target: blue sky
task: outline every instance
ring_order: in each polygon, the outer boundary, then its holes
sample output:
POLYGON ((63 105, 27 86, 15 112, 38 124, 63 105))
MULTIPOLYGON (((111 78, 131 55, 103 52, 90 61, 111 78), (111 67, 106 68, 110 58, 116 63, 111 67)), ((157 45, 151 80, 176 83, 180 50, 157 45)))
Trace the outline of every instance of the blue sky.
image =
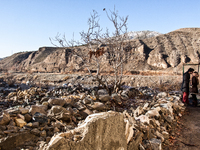
POLYGON ((96 10, 100 16, 100 23, 104 30, 107 26, 111 31, 113 27, 106 16, 105 12, 102 8, 113 10, 114 6, 119 12, 119 16, 129 16, 128 23, 128 31, 136 31, 147 30, 156 31, 162 33, 167 33, 180 28, 191 27, 199 27, 200 23, 200 0, 99 0, 27 0, 0 0, 0 58, 22 51, 27 51, 38 50, 39 47, 48 46, 52 46, 49 40, 49 37, 54 37, 58 33, 65 33, 67 38, 70 40, 74 32, 75 39, 79 39, 79 32, 87 29, 87 21, 92 10, 96 10))

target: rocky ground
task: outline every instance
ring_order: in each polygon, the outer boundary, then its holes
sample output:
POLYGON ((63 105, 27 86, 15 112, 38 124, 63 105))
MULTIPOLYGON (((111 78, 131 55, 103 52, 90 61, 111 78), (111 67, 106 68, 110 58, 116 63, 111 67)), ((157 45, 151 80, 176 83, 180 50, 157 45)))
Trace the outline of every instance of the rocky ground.
MULTIPOLYGON (((1 149, 18 149, 22 148, 29 149, 52 149, 50 148, 60 149, 57 147, 55 148, 55 144, 48 144, 50 140, 55 140, 51 137, 61 133, 68 132, 77 128, 82 124, 88 115, 111 111, 122 113, 124 114, 124 119, 128 124, 126 124, 126 134, 127 148, 136 147, 147 148, 153 144, 157 147, 161 147, 161 145, 169 145, 169 136, 176 126, 176 119, 178 119, 184 109, 183 104, 181 104, 180 98, 181 94, 178 92, 160 92, 155 89, 146 87, 140 87, 136 88, 124 86, 118 94, 112 94, 110 97, 105 90, 101 89, 97 90, 95 86, 86 87, 82 85, 68 83, 58 87, 44 86, 46 87, 29 86, 30 82, 20 85, 8 83, 1 77, 1 93, 0 107, 1 111, 0 124, 0 133, 1 141, 0 145, 1 149), (15 144, 10 145, 11 142, 15 144)), ((71 140, 75 142, 83 138, 83 136, 74 135, 71 140)), ((78 77, 78 79, 83 77, 78 77)))
MULTIPOLYGON (((188 146, 195 148, 198 147, 195 143, 188 143, 182 139, 178 140, 176 129, 181 126, 192 127, 188 121, 179 121, 185 109, 181 101, 181 93, 178 91, 165 90, 168 92, 161 92, 158 88, 139 86, 134 87, 126 85, 117 93, 110 95, 103 89, 97 89, 96 84, 91 84, 93 79, 87 79, 87 76, 73 75, 49 74, 45 76, 41 74, 13 74, 0 77, 0 86, 0 147, 2 149, 25 149, 29 150, 42 149, 77 149, 84 148, 95 149, 90 146, 95 145, 100 149, 109 149, 106 145, 110 145, 108 143, 110 139, 114 139, 118 143, 125 149, 159 149, 184 148, 188 146), (94 138, 99 136, 99 140, 103 143, 95 143, 94 138), (101 116, 108 121, 101 122, 101 116), (91 125, 96 132, 92 131, 90 135, 91 125), (78 81, 87 81, 85 85, 78 81), (116 132, 116 128, 120 128, 120 132, 116 132), (46 81, 46 84, 42 83, 37 81, 46 81), (87 139, 92 142, 88 144, 87 139), (113 126, 114 130, 109 127, 113 126), (123 134, 124 138, 120 138, 123 134), (100 139, 108 139, 103 141, 100 139), (108 134, 113 131, 113 134, 108 134), (112 137, 115 133, 116 135, 112 137)), ((184 136, 188 135, 184 128, 180 134, 184 136)), ((191 123, 195 125, 193 116, 185 119, 190 119, 191 123)), ((158 84, 160 79, 158 76, 153 79, 159 79, 158 82, 154 80, 153 84, 158 84)), ((112 148, 119 148, 119 144, 113 144, 112 148)), ((190 111, 194 111, 197 117, 198 112, 191 108, 190 111)), ((135 81, 132 77, 124 77, 130 80, 135 81)), ((170 81, 167 77, 165 84, 170 81)), ((144 80, 139 77, 138 81, 144 80)), ((161 81, 165 81, 163 77, 161 81)), ((185 138, 190 140, 190 137, 185 138)))

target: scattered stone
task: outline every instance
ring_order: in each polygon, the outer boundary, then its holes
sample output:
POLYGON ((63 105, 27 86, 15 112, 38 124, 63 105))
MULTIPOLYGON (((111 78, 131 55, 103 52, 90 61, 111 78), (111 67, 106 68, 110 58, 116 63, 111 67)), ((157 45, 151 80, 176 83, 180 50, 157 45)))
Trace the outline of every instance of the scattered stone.
POLYGON ((89 115, 93 114, 93 112, 91 110, 87 109, 84 110, 79 112, 79 115, 80 113, 83 117, 84 118, 85 118, 89 115))
POLYGON ((86 94, 84 93, 80 93, 79 95, 81 100, 85 99, 86 98, 86 94))
POLYGON ((143 113, 143 110, 141 106, 138 106, 136 110, 134 112, 134 116, 135 118, 143 113))
POLYGON ((112 98, 115 102, 115 103, 119 104, 123 103, 122 102, 118 94, 114 93, 116 94, 112 94, 112 98))
POLYGON ((103 95, 99 97, 99 100, 102 102, 106 102, 112 99, 111 98, 109 95, 103 95))
POLYGON ((11 119, 9 123, 10 126, 15 126, 16 124, 14 120, 15 119, 11 119))
POLYGON ((42 105, 47 106, 49 105, 49 103, 45 101, 46 102, 42 102, 42 105))
POLYGON ((44 130, 40 132, 40 136, 45 137, 46 137, 46 131, 44 130))
POLYGON ((169 138, 169 133, 165 131, 163 131, 162 134, 165 140, 168 140, 169 138))
POLYGON ((15 119, 15 121, 17 125, 17 126, 22 127, 27 124, 24 120, 20 119, 15 119))
POLYGON ((64 97, 64 99, 66 103, 66 105, 68 105, 72 106, 76 103, 76 99, 80 97, 67 96, 65 99, 64 97))
POLYGON ((92 106, 91 104, 87 106, 90 106, 92 109, 97 110, 105 110, 106 108, 104 104, 100 102, 94 102, 94 104, 92 106))
POLYGON ((84 98, 83 100, 83 104, 87 105, 85 104, 91 104, 92 100, 88 98, 84 98))
POLYGON ((162 143, 160 139, 156 139, 154 138, 149 141, 151 145, 153 150, 162 150, 162 144, 161 146, 162 143))
POLYGON ((39 122, 33 122, 32 124, 32 128, 38 128, 39 126, 39 122))
POLYGON ((9 125, 7 126, 7 130, 12 130, 16 132, 18 131, 18 127, 9 125))
POLYGON ((23 115, 19 114, 17 114, 17 117, 23 120, 25 120, 25 117, 23 115))
POLYGON ((156 131, 155 134, 159 139, 161 139, 162 142, 164 142, 165 138, 164 137, 160 132, 156 131))
POLYGON ((46 102, 51 98, 47 97, 44 97, 41 99, 41 103, 46 102))
POLYGON ((52 105, 64 106, 66 102, 64 99, 54 98, 52 98, 48 100, 48 102, 51 106, 52 105))
POLYGON ((67 110, 66 108, 59 106, 53 106, 49 112, 47 116, 50 117, 51 117, 65 121, 70 123, 71 121, 71 114, 70 110, 67 110))
POLYGON ((62 112, 60 115, 56 116, 56 118, 61 120, 64 121, 69 124, 70 123, 72 122, 71 115, 70 113, 66 113, 62 112))
POLYGON ((10 118, 11 119, 9 114, 4 112, 3 115, 0 116, 0 125, 6 125, 10 122, 10 118))
POLYGON ((24 117, 26 122, 30 122, 32 119, 32 118, 29 114, 25 114, 25 116, 24 117))
POLYGON ((48 120, 47 116, 41 113, 37 112, 33 115, 33 118, 32 116, 33 121, 41 123, 45 123, 49 121, 48 120))
POLYGON ((37 136, 40 136, 40 131, 36 128, 35 128, 31 130, 31 133, 37 136))
POLYGON ((19 108, 20 113, 23 115, 28 113, 29 111, 29 109, 23 108, 19 108))
POLYGON ((26 125, 26 126, 31 127, 32 127, 33 124, 31 122, 26 125))
POLYGON ((167 97, 167 93, 165 92, 162 92, 158 93, 157 97, 159 98, 163 98, 167 97))
POLYGON ((59 132, 60 131, 56 126, 54 129, 54 133, 59 132))
POLYGON ((137 94, 138 96, 139 91, 135 88, 129 88, 125 90, 122 92, 122 95, 126 95, 130 98, 132 98, 136 96, 137 94))
POLYGON ((46 143, 50 143, 49 142, 51 139, 51 137, 46 137, 46 143))
POLYGON ((47 106, 43 105, 32 105, 30 110, 28 111, 33 115, 37 112, 45 114, 47 114, 46 110, 47 112, 47 106))
POLYGON ((85 105, 80 102, 76 102, 74 105, 74 107, 76 107, 79 111, 80 109, 80 111, 85 109, 87 107, 83 106, 85 105))
POLYGON ((159 112, 155 109, 153 110, 149 110, 145 115, 149 117, 149 118, 153 117, 157 116, 155 117, 159 117, 160 116, 159 112))

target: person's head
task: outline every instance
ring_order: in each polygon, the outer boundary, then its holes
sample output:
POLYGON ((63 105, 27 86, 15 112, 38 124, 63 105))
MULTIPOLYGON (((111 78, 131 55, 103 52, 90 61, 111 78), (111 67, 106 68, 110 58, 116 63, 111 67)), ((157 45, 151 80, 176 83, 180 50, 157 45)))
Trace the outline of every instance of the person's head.
POLYGON ((193 74, 193 76, 198 77, 199 76, 197 71, 194 71, 193 74))
POLYGON ((188 71, 189 74, 191 74, 195 71, 194 70, 193 68, 189 68, 188 71))

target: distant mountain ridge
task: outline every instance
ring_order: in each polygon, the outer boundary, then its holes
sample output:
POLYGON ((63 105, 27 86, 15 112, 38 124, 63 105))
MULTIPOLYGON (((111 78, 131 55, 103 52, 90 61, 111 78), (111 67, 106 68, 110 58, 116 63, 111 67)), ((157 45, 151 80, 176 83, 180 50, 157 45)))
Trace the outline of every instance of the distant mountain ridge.
POLYGON ((154 31, 145 30, 143 31, 134 31, 128 32, 128 35, 130 39, 143 39, 152 37, 156 36, 161 35, 161 33, 154 31))
MULTIPOLYGON (((157 32, 148 31, 148 32, 143 31, 135 32, 130 32, 129 35, 132 39, 130 43, 132 48, 129 54, 130 58, 124 66, 124 71, 135 71, 142 70, 140 71, 157 70, 174 70, 174 68, 181 70, 183 63, 200 63, 200 28, 182 28, 165 34, 161 34, 157 32), (140 35, 138 39, 137 35, 140 35), (145 35, 145 38, 142 36, 145 35)), ((76 62, 71 54, 71 48, 49 47, 42 47, 37 51, 16 53, 11 56, 7 57, 0 61, 0 69, 5 69, 18 71, 43 72, 69 72, 70 70, 79 71, 82 63, 80 62, 76 62)), ((109 72, 112 69, 108 62, 103 54, 102 61, 106 66, 104 69, 109 72)), ((83 46, 76 47, 76 48, 87 53, 90 51, 87 48, 83 46)))

